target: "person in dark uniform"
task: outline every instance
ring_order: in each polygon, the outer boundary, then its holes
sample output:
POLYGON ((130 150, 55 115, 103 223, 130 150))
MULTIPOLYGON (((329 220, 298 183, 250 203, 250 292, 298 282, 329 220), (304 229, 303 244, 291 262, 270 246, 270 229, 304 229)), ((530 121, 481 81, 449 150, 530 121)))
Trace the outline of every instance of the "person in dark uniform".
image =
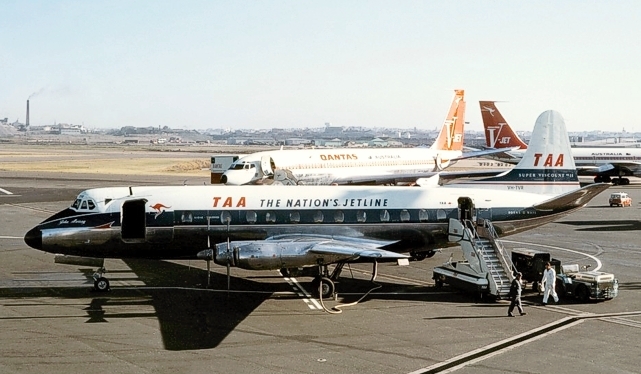
POLYGON ((511 301, 508 311, 508 317, 514 317, 513 311, 516 306, 521 316, 528 314, 523 311, 521 300, 522 285, 521 283, 522 273, 517 272, 514 279, 511 284, 510 290, 508 296, 510 297, 511 301))

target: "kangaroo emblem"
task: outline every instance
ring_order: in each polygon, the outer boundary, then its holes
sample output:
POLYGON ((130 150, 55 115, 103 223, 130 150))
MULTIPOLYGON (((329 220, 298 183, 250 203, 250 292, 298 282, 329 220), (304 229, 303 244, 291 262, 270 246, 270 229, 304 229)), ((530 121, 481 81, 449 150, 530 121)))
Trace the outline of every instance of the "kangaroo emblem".
POLYGON ((160 203, 156 203, 155 205, 150 205, 151 208, 155 210, 157 212, 154 217, 155 219, 165 211, 165 209, 168 209, 172 207, 170 206, 166 206, 160 203))

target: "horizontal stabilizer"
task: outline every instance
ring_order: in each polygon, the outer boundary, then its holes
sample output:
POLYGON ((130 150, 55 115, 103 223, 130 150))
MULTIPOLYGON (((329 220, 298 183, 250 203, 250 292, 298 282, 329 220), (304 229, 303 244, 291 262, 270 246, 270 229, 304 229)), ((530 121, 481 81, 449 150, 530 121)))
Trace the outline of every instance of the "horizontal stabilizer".
POLYGON ((561 208, 576 207, 582 206, 588 203, 591 199, 611 186, 609 183, 598 183, 594 184, 591 184, 585 187, 564 194, 545 201, 535 205, 533 207, 538 210, 552 210, 561 208))

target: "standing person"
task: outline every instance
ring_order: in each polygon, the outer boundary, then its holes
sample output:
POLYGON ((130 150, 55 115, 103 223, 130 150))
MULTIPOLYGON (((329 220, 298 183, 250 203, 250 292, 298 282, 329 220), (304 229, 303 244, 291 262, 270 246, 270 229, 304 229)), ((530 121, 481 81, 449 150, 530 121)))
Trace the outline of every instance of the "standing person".
POLYGON ((514 279, 511 284, 509 295, 511 299, 510 305, 508 309, 508 317, 514 317, 513 311, 516 306, 521 316, 528 314, 524 312, 522 307, 521 298, 522 285, 521 283, 522 273, 517 272, 514 279))
POLYGON ((543 273, 543 277, 541 282, 544 286, 544 293, 542 305, 546 307, 549 295, 551 294, 555 302, 558 303, 559 299, 557 294, 555 290, 556 278, 556 273, 554 268, 552 268, 551 263, 547 261, 546 265, 546 269, 543 273))

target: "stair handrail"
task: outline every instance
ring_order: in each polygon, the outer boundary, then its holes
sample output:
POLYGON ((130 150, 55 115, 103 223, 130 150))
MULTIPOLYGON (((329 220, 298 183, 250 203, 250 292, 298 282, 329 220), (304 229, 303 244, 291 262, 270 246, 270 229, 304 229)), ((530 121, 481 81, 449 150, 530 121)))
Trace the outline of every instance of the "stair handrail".
POLYGON ((489 238, 485 238, 488 236, 487 230, 477 224, 481 221, 475 223, 466 219, 463 223, 465 228, 470 234, 470 244, 475 252, 482 270, 490 275, 487 280, 490 288, 491 294, 499 296, 500 291, 499 284, 496 279, 499 279, 503 285, 500 269, 494 264, 489 263, 485 260, 489 255, 484 246, 477 245, 479 240, 486 239, 490 240, 490 244, 494 246, 493 242, 489 238), (478 232, 480 228, 482 232, 478 232), (485 232, 485 236, 483 235, 483 231, 485 232))
POLYGON ((510 283, 514 278, 514 274, 515 268, 511 259, 509 256, 506 256, 507 252, 504 247, 491 221, 486 219, 482 219, 482 223, 481 227, 485 230, 487 230, 488 238, 492 243, 498 253, 497 257, 502 264, 508 276, 510 283))

